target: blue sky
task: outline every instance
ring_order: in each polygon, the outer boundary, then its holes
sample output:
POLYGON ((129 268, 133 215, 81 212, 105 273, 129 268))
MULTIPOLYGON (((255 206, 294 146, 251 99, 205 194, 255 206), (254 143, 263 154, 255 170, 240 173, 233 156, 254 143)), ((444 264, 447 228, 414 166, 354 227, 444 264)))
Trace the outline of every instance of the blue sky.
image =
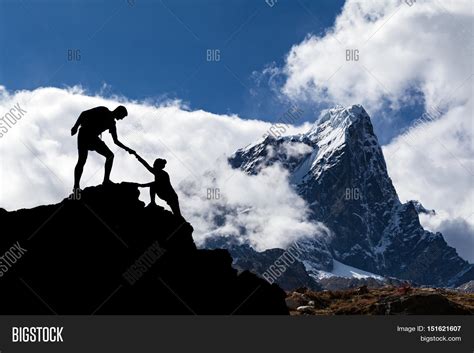
POLYGON ((300 42, 308 32, 319 33, 332 23, 343 2, 331 0, 319 2, 279 0, 272 8, 263 1, 173 0, 57 1, 30 0, 12 1, 2 1, 1 32, 2 49, 8 55, 1 55, 1 83, 10 89, 35 88, 46 84, 57 86, 80 84, 94 93, 105 83, 111 86, 111 92, 138 99, 165 96, 172 98, 177 97, 190 103, 192 108, 200 108, 217 113, 258 114, 260 118, 269 119, 266 115, 274 112, 263 107, 261 112, 253 108, 249 91, 253 85, 252 72, 261 70, 270 62, 282 63, 285 55, 294 43, 300 42), (220 49, 220 62, 206 62, 207 50, 220 49), (80 49, 81 60, 76 62, 67 60, 67 49, 80 49))
MULTIPOLYGON (((74 0, 3 0, 0 6, 0 38, 3 53, 0 57, 0 83, 10 90, 31 89, 43 86, 61 87, 79 85, 94 94, 107 85, 101 93, 105 95, 118 94, 133 99, 153 99, 180 98, 193 109, 202 109, 215 113, 234 113, 245 118, 254 118, 275 122, 288 108, 288 103, 278 99, 265 80, 258 84, 253 73, 262 71, 268 65, 274 63, 279 67, 283 66, 285 56, 293 45, 300 43, 308 34, 323 35, 326 29, 332 25, 344 2, 340 0, 311 1, 307 0, 274 0, 272 7, 263 0, 127 0, 78 1, 74 0), (207 61, 208 50, 219 50, 220 61, 207 61), (78 51, 81 60, 68 60, 68 50, 78 51)), ((389 118, 374 121, 376 130, 382 143, 386 143, 401 132, 413 118, 420 115, 419 107, 409 107, 408 111, 396 112, 385 111, 389 118)), ((314 120, 316 112, 323 107, 312 101, 306 109, 305 120, 314 120)))

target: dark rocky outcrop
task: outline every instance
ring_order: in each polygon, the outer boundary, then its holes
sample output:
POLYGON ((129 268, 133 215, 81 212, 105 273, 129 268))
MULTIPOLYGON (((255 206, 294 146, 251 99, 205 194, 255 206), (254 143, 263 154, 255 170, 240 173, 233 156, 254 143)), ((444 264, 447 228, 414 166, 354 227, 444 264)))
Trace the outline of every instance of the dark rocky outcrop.
POLYGON ((77 200, 66 199, 57 204, 8 212, 2 209, 0 213, 2 228, 0 240, 0 253, 5 254, 14 244, 19 244, 24 251, 15 262, 3 267, 0 288, 3 300, 0 309, 0 314, 254 314, 287 314, 284 292, 276 285, 271 285, 247 271, 239 273, 231 266, 232 258, 226 250, 197 250, 193 242, 191 225, 159 207, 148 208, 138 199, 139 191, 134 184, 123 183, 114 185, 85 188, 77 200))

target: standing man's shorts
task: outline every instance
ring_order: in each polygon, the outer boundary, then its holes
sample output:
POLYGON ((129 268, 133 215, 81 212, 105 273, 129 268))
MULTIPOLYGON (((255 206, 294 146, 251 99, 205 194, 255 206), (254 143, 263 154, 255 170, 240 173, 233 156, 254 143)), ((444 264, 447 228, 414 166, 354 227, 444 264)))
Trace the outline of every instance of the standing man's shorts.
POLYGON ((104 150, 104 146, 107 150, 108 148, 104 142, 98 137, 100 136, 95 136, 84 131, 79 130, 78 139, 78 149, 79 151, 84 150, 95 151, 100 150, 104 150))

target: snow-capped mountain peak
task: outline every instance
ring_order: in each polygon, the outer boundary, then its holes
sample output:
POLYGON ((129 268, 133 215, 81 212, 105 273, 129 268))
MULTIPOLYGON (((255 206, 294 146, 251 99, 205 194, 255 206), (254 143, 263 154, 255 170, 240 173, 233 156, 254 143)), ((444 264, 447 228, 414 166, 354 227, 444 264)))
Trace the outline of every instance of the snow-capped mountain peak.
POLYGON ((345 130, 349 126, 365 118, 365 119, 370 118, 364 108, 360 105, 353 105, 346 108, 340 105, 339 105, 321 112, 320 116, 316 121, 312 129, 309 131, 308 136, 315 136, 321 134, 322 130, 329 129, 336 130, 334 129, 345 130))
POLYGON ((420 224, 417 210, 412 202, 401 204, 396 191, 388 174, 383 154, 368 114, 360 104, 347 107, 337 106, 322 112, 312 128, 304 134, 265 139, 238 151, 228 159, 231 165, 250 174, 257 174, 267 166, 278 163, 289 172, 290 182, 310 207, 314 221, 323 222, 334 235, 328 244, 322 243, 320 239, 310 246, 304 261, 321 270, 332 271, 328 257, 340 262, 376 274, 391 276, 428 284, 445 285, 451 283, 453 278, 465 282, 474 276, 474 267, 459 257, 454 249, 448 246, 441 235, 425 231, 420 224), (297 146, 300 154, 289 153, 288 146, 297 146), (325 258, 323 267, 318 261, 325 258))

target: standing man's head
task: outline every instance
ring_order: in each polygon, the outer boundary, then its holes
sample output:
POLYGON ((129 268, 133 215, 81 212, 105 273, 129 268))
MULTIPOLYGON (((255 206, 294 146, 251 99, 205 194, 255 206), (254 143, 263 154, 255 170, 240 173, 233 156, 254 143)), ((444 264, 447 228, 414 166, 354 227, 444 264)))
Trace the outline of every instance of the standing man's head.
POLYGON ((120 120, 127 116, 128 115, 128 111, 127 110, 124 106, 120 105, 113 111, 114 117, 116 120, 120 120))

